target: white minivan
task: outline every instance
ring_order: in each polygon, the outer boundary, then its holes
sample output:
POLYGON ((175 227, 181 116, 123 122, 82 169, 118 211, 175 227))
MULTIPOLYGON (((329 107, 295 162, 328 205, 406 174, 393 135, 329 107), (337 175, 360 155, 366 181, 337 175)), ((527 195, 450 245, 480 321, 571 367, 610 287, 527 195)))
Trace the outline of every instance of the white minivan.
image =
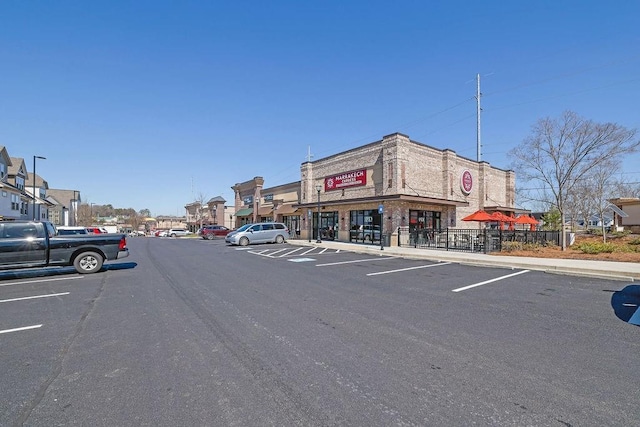
POLYGON ((261 223, 247 224, 227 234, 225 238, 225 242, 230 244, 244 246, 251 244, 264 243, 283 243, 290 237, 288 228, 284 223, 270 222, 261 223))

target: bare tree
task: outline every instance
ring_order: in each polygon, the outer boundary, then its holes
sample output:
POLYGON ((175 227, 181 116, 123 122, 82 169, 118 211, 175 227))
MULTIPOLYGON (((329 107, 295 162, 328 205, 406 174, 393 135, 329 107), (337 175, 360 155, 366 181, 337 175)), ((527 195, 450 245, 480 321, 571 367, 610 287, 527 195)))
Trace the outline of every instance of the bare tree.
MULTIPOLYGON (((510 151, 509 155, 513 158, 513 168, 519 177, 528 182, 537 182, 542 184, 544 189, 552 194, 549 202, 559 210, 564 229, 565 210, 568 194, 572 192, 577 183, 586 176, 598 165, 632 152, 636 151, 640 145, 640 140, 635 139, 636 131, 627 129, 614 123, 597 123, 583 118, 568 110, 556 119, 548 118, 540 119, 532 128, 532 135, 528 137, 519 145, 510 151)), ((566 237, 564 231, 561 233, 562 249, 566 251, 566 237)))
POLYGON ((615 191, 618 197, 625 198, 640 198, 640 183, 636 182, 631 182, 631 183, 624 181, 621 177, 615 181, 614 185, 615 185, 616 189, 615 191))
POLYGON ((610 203, 607 199, 610 199, 614 188, 614 176, 621 163, 613 159, 599 164, 592 170, 590 178, 591 188, 591 196, 593 204, 600 219, 603 238, 603 242, 606 242, 606 236, 605 213, 609 209, 610 203))
POLYGON ((590 219, 596 210, 593 203, 592 190, 590 179, 584 179, 576 183, 571 192, 568 193, 568 199, 566 205, 569 208, 566 210, 576 217, 582 217, 584 227, 586 228, 590 219))
POLYGON ((199 221, 199 228, 201 229, 203 226, 203 220, 208 208, 207 203, 207 196, 200 192, 197 197, 195 201, 197 205, 196 217, 196 221, 199 221))

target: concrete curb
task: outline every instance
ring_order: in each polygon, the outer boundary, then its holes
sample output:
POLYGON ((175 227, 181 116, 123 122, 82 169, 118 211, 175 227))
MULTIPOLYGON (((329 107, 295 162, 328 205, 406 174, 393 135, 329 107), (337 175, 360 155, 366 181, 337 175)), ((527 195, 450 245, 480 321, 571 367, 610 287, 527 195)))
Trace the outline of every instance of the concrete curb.
POLYGON ((300 240, 291 240, 287 243, 303 246, 314 246, 380 256, 394 256, 412 259, 422 259, 440 262, 453 262, 466 265, 534 270, 548 273, 597 278, 612 280, 631 281, 640 280, 640 264, 619 262, 566 259, 505 256, 506 255, 492 255, 438 250, 397 247, 386 247, 382 250, 379 246, 330 241, 323 241, 319 243, 300 240))

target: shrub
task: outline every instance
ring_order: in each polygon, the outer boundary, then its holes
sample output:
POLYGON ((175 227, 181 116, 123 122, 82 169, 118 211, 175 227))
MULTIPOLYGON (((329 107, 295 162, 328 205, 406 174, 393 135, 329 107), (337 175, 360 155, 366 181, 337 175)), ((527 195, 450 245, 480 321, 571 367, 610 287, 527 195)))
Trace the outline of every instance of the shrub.
POLYGON ((596 242, 590 242, 588 243, 583 243, 577 246, 576 249, 584 253, 588 254, 611 253, 616 250, 616 246, 610 243, 596 242))
POLYGON ((635 238, 629 241, 629 244, 632 245, 640 245, 640 237, 636 237, 638 238, 635 238))
POLYGON ((509 252, 520 251, 524 249, 524 247, 523 243, 515 241, 509 241, 505 242, 502 242, 501 251, 504 252, 509 252))

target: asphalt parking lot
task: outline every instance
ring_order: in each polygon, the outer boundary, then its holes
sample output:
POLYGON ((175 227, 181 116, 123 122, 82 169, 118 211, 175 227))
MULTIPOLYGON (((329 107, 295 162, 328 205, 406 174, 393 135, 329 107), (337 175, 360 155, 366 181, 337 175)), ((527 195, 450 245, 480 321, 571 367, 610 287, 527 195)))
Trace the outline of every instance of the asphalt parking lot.
POLYGON ((638 328, 617 318, 611 305, 613 295, 629 284, 618 281, 556 275, 520 269, 484 267, 292 245, 227 246, 222 240, 133 238, 130 242, 131 255, 126 261, 109 264, 104 272, 85 276, 64 269, 0 274, 0 362, 5 368, 0 375, 0 425, 130 424, 175 425, 395 425, 469 425, 628 425, 640 415, 629 379, 636 375, 638 328))

